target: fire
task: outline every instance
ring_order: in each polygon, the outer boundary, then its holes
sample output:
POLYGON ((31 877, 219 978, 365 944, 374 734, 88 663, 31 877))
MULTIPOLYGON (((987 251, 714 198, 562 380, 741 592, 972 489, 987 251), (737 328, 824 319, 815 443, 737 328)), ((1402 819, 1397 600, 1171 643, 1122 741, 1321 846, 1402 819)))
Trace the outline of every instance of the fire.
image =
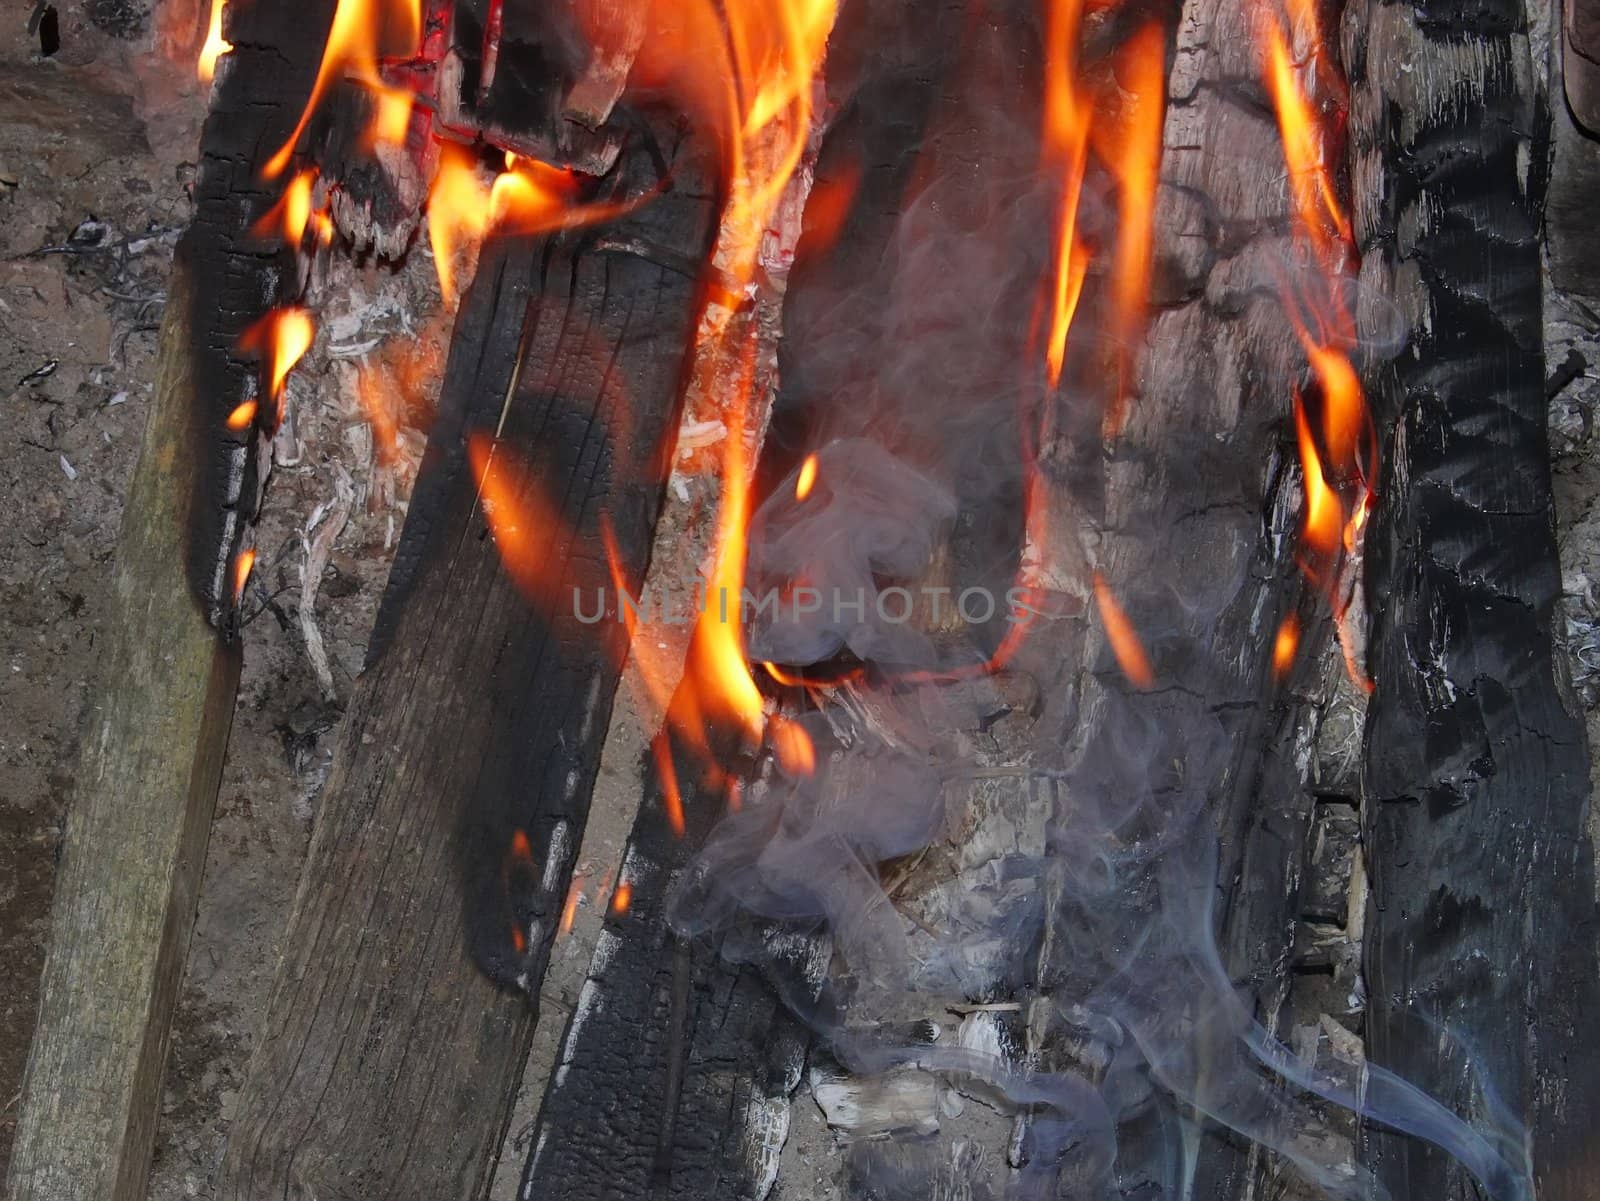
POLYGON ((1120 431, 1131 383, 1135 344, 1144 325, 1151 275, 1156 198, 1162 143, 1165 90, 1165 33, 1160 23, 1151 21, 1130 39, 1119 58, 1121 82, 1131 98, 1126 104, 1117 142, 1102 155, 1119 182, 1119 223, 1112 270, 1112 298, 1113 328, 1117 337, 1118 379, 1105 424, 1109 435, 1120 431))
POLYGON ((225 423, 227 428, 236 432, 241 432, 249 428, 254 421, 258 406, 256 400, 247 400, 236 407, 229 415, 225 423))
POLYGON ((558 581, 549 568, 564 529, 558 515, 546 505, 535 477, 489 434, 473 433, 467 440, 468 461, 478 484, 478 497, 504 568, 522 596, 545 611, 553 611, 560 599, 552 592, 558 581))
POLYGON ((211 0, 210 13, 206 37, 202 45, 197 62, 197 76, 202 83, 211 83, 214 77, 216 62, 221 55, 232 50, 232 45, 223 38, 222 31, 225 0, 211 0))
POLYGON ((613 915, 619 917, 626 915, 631 905, 632 886, 630 882, 625 880, 619 882, 611 899, 610 910, 613 915))
MULTIPOLYGON (((392 91, 379 77, 378 66, 381 45, 387 45, 406 55, 414 52, 420 42, 422 25, 420 0, 339 0, 312 91, 292 134, 262 168, 263 178, 275 179, 288 167, 300 138, 330 89, 345 78, 354 79, 371 89, 379 98, 376 127, 368 134, 373 140, 395 132, 392 115, 386 118, 384 97, 392 91)), ((408 106, 411 99, 400 92, 408 106)))
POLYGON ((1319 556, 1335 555, 1341 546, 1344 514, 1340 498, 1327 483, 1301 400, 1297 394, 1294 404, 1294 416, 1298 446, 1304 475, 1306 497, 1303 524, 1303 538, 1308 547, 1319 556))
POLYGON ((457 295, 455 264, 458 255, 480 243, 490 231, 533 235, 615 219, 633 206, 622 204, 579 204, 579 179, 575 173, 519 156, 507 155, 506 169, 485 184, 475 156, 466 149, 451 143, 441 146, 439 165, 430 192, 427 210, 429 237, 442 292, 448 301, 457 295))
POLYGON ((1332 263, 1351 242, 1351 229, 1341 209, 1323 153, 1322 137, 1312 111, 1299 86, 1287 40, 1281 26, 1274 20, 1267 23, 1267 74, 1289 170, 1289 180, 1298 228, 1310 238, 1324 263, 1332 263))
POLYGON ((657 765, 658 778, 662 788, 663 802, 669 825, 675 835, 681 838, 685 831, 685 815, 669 740, 664 730, 652 740, 651 749, 657 765))
POLYGON ((273 427, 280 421, 284 386, 289 372, 308 350, 314 338, 315 327, 309 312, 302 307, 292 306, 273 310, 245 330, 236 343, 240 351, 260 358, 266 364, 267 396, 274 406, 273 427))
POLYGON ((1046 26, 1045 108, 1042 169, 1060 181, 1060 195, 1054 241, 1052 282, 1048 292, 1045 356, 1049 383, 1053 387, 1060 383, 1068 334, 1079 301, 1088 264, 1088 254, 1077 233, 1078 210, 1087 166, 1092 109, 1077 80, 1077 50, 1083 15, 1082 0, 1050 0, 1046 26))
POLYGON ((582 895, 582 887, 579 879, 574 879, 569 886, 558 927, 557 937, 561 937, 570 933, 574 924, 577 907, 582 895))
POLYGON ((280 237, 291 247, 300 247, 307 227, 312 224, 318 241, 325 245, 332 241, 333 231, 332 219, 325 210, 313 208, 313 192, 318 176, 316 168, 307 168, 297 173, 273 207, 251 226, 251 235, 264 239, 280 237))
POLYGON ((1093 580, 1096 601, 1107 636, 1117 661, 1125 676, 1139 689, 1150 689, 1154 683, 1154 677, 1148 657, 1131 622, 1116 600, 1109 586, 1100 572, 1096 571, 1093 580))
POLYGON ((1273 658, 1274 677, 1280 680, 1285 677, 1292 666, 1298 648, 1299 636, 1299 623, 1295 615, 1291 614, 1281 622, 1274 641, 1273 658))
POLYGON ((241 600, 256 559, 256 552, 252 547, 240 551, 235 560, 233 575, 233 586, 234 602, 236 607, 241 600))
POLYGON ((1357 662, 1354 632, 1347 621, 1349 591, 1340 587, 1341 557, 1358 561, 1371 500, 1370 471, 1375 454, 1372 424, 1358 375, 1346 349, 1355 342, 1356 330, 1343 285, 1357 262, 1350 221, 1341 206, 1330 166, 1337 121, 1320 120, 1302 74, 1318 92, 1340 91, 1340 84, 1322 66, 1325 60, 1315 10, 1306 0, 1288 0, 1297 36, 1303 34, 1312 44, 1309 67, 1298 69, 1284 24, 1273 15, 1262 21, 1263 70, 1274 105, 1287 168, 1294 238, 1314 271, 1287 282, 1284 300, 1320 398, 1320 449, 1298 387, 1292 400, 1295 430, 1305 489, 1302 540, 1309 554, 1302 567, 1329 597, 1350 678, 1361 688, 1372 689, 1357 662))
POLYGON ((795 492, 796 500, 803 501, 810 495, 816 481, 818 466, 817 456, 810 453, 803 462, 797 477, 795 492))
POLYGON ((375 448, 380 460, 387 463, 394 460, 398 451, 398 424, 383 394, 385 384, 393 386, 392 374, 380 367, 363 367, 358 372, 356 380, 357 396, 364 416, 371 429, 375 448))
POLYGON ((768 723, 775 755, 780 766, 792 776, 815 774, 816 758, 814 744, 805 729, 794 721, 780 717, 775 717, 768 723))

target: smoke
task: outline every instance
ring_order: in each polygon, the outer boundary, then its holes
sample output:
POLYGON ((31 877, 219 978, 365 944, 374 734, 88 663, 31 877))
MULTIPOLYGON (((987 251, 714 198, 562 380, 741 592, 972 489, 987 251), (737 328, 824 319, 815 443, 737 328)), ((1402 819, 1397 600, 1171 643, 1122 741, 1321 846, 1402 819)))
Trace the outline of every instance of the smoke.
MULTIPOLYGON (((747 632, 750 657, 792 666, 833 661, 855 672, 803 721, 820 750, 814 775, 773 773, 715 828, 671 898, 670 919, 685 936, 773 919, 830 940, 835 964, 821 999, 785 996, 847 1070, 866 1075, 914 1066, 983 1093, 1020 1121, 1007 1192, 1028 1198, 1191 1197, 1200 1127, 1222 1127, 1272 1150, 1331 1198, 1373 1197, 1377 1188, 1328 1119, 1330 1105, 1431 1141, 1460 1160, 1495 1201, 1532 1197, 1518 1131, 1477 1132, 1414 1087, 1365 1062, 1295 1056, 1259 1023, 1229 978, 1217 945, 1218 799, 1236 789, 1232 712, 1260 699, 1243 695, 1225 649, 1261 586, 1247 571, 1260 520, 1261 465, 1235 463, 1208 429, 1175 429, 1132 468, 1159 485, 1137 517, 1104 515, 1108 452, 1100 439, 1109 335, 1098 325, 1090 287, 1061 395, 1046 394, 1039 376, 1034 302, 1050 247, 1050 192, 1038 173, 1037 83, 1011 67, 1038 50, 1027 22, 968 19, 966 7, 889 4, 858 8, 857 17, 883 60, 845 64, 849 79, 818 176, 859 180, 837 240, 803 242, 786 307, 780 397, 761 475, 766 497, 751 527, 750 582, 756 592, 814 590, 822 602, 757 615, 747 632), (1230 511, 1236 549, 1217 562, 1170 562, 1161 578, 1127 581, 1122 597, 1162 683, 1152 692, 1129 689, 1087 618, 1088 571, 1056 585, 1076 601, 1007 672, 972 673, 996 648, 994 621, 920 613, 914 623, 884 621, 878 603, 892 588, 1004 589, 1018 577, 1034 430, 1046 431, 1056 542, 1094 549, 1135 522, 1179 528, 1213 503, 1230 511), (908 1025, 977 1003, 997 1010, 950 1045, 906 1037, 908 1025), (803 456, 816 455, 814 484, 798 485, 803 456), (916 896, 890 895, 914 875, 923 881, 916 896)), ((876 1148, 854 1157, 857 1188, 866 1197, 939 1196, 951 1159, 876 1148)), ((1352 292, 1368 354, 1395 352, 1395 316, 1373 291, 1352 292)), ((1091 178, 1082 210, 1086 238, 1107 237, 1110 206, 1091 178)), ((726 951, 755 954, 752 943, 731 936, 726 951)))

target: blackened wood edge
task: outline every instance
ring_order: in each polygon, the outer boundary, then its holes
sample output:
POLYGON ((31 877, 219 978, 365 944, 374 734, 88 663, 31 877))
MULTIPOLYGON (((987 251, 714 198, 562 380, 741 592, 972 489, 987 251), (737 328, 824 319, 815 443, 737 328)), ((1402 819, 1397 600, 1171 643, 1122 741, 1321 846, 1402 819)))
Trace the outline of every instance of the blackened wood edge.
POLYGON ((263 394, 256 420, 241 432, 229 429, 226 421, 238 406, 264 390, 257 361, 239 355, 238 337, 272 308, 289 302, 300 290, 297 256, 279 240, 252 237, 250 227, 270 210, 293 172, 265 181, 260 169, 292 133, 312 87, 335 6, 332 0, 314 0, 307 4, 255 3, 227 8, 227 32, 234 49, 220 60, 211 108, 202 133, 193 218, 176 250, 176 262, 192 282, 187 319, 194 392, 185 451, 200 466, 187 519, 187 569, 193 593, 208 620, 230 638, 238 631, 232 564, 256 515, 270 462, 268 441, 262 432, 274 424, 263 394))
MULTIPOLYGON (((1367 717, 1364 820, 1372 893, 1366 940, 1367 1056, 1436 1096, 1491 1137, 1530 1138, 1538 1195, 1548 1201, 1595 1197, 1591 1137, 1600 1113, 1600 1046, 1585 1031, 1599 1002, 1593 848, 1586 827, 1590 780, 1583 728, 1557 683, 1551 638, 1560 581, 1553 523, 1543 378, 1539 228, 1548 119, 1534 93, 1522 6, 1505 0, 1429 0, 1419 4, 1354 5, 1346 15, 1346 59, 1353 86, 1353 175, 1373 184, 1356 195, 1362 254, 1409 319, 1411 343, 1378 388, 1390 421, 1369 553, 1375 695, 1367 717)), ((1369 1128, 1362 1151, 1394 1197, 1466 1198, 1479 1195, 1460 1165, 1426 1144, 1369 1128)))

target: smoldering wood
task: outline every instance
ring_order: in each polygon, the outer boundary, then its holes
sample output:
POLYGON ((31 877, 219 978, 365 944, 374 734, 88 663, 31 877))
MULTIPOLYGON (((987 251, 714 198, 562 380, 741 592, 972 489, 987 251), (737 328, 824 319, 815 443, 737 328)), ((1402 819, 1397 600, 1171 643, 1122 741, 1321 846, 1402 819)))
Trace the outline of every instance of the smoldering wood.
MULTIPOLYGON (((1356 222, 1366 274, 1398 302, 1410 328, 1410 348, 1376 384, 1386 422, 1382 502, 1369 537, 1376 693, 1368 716, 1363 814, 1373 902, 1367 910, 1368 1056, 1442 1099, 1488 1133, 1527 1130, 1539 1196, 1551 1199, 1593 1196, 1590 1143, 1600 1112, 1600 1049, 1586 1032, 1597 1002, 1595 878, 1588 820, 1588 766, 1582 720, 1556 679, 1551 636, 1561 577, 1554 543, 1542 341, 1539 224, 1549 117, 1535 95, 1522 5, 1353 4, 1345 14, 1344 51, 1352 81, 1352 177, 1370 184, 1357 192, 1356 222)), ((1478 1194, 1461 1167, 1431 1147, 1375 1129, 1364 1131, 1363 1153, 1394 1196, 1466 1197, 1478 1194)))
MULTIPOLYGON (((549 242, 491 240, 459 316, 440 406, 365 669, 347 713, 289 926, 264 1030, 241 1094, 220 1175, 220 1198, 277 1197, 302 1189, 322 1197, 474 1198, 488 1179, 531 1032, 537 995, 577 853, 626 637, 621 622, 580 623, 571 596, 612 586, 600 527, 610 523, 623 580, 636 590, 658 508, 698 296, 697 281, 641 257, 600 251, 580 232, 549 242), (494 466, 515 470, 513 495, 495 498, 521 526, 523 545, 496 546, 465 445, 473 436, 493 440, 494 466), (540 585, 531 600, 510 577, 540 585)), ((709 187, 682 186, 636 211, 623 225, 633 239, 697 260, 705 253, 715 203, 709 187)), ((629 191, 655 184, 653 152, 640 148, 621 159, 629 191)), ((671 147, 682 183, 704 180, 696 151, 687 142, 671 147)))
POLYGON ((296 283, 292 258, 247 236, 246 226, 276 199, 255 173, 259 152, 289 135, 320 57, 321 40, 305 33, 331 20, 332 4, 252 6, 230 15, 234 52, 222 60, 200 148, 194 217, 177 250, 162 331, 152 412, 125 511, 112 587, 115 599, 95 717, 86 734, 78 785, 60 852, 50 943, 9 1181, 10 1195, 20 1201, 144 1196, 171 1028, 238 681, 240 649, 220 642, 214 625, 230 629, 234 612, 228 566, 258 497, 260 451, 224 427, 225 418, 254 388, 254 367, 233 356, 237 335, 296 283))

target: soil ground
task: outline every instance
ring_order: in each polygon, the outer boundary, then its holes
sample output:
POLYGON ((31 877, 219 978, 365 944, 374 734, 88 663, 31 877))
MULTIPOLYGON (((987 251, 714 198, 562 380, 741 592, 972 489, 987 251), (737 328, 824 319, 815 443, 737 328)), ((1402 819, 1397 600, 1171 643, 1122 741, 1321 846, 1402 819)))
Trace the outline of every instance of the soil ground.
MULTIPOLYGON (((181 66, 162 62, 137 22, 114 20, 128 5, 61 6, 59 51, 45 59, 15 5, 0 31, 0 1180, 5 1175, 47 933, 55 848, 73 786, 77 742, 107 615, 103 584, 116 543, 121 507, 149 408, 155 339, 173 245, 185 222, 204 91, 181 66)), ((321 289, 323 325, 316 349, 292 379, 293 425, 281 444, 258 542, 262 552, 249 598, 245 666, 168 1068, 150 1197, 205 1197, 265 1003, 281 934, 315 814, 335 724, 361 658, 398 530, 446 335, 437 300, 425 254, 401 270, 336 261, 321 289), (357 400, 356 373, 381 362, 415 383, 400 390, 398 455, 386 463, 357 400), (319 534, 333 537, 327 565, 308 589, 304 575, 319 534), (327 646, 328 672, 320 678, 306 634, 314 628, 327 646)), ((1585 362, 1551 401, 1573 682, 1590 718, 1591 743, 1600 732, 1600 455, 1594 434, 1600 320, 1580 305, 1552 306, 1552 369, 1574 348, 1585 362)), ((604 898, 592 889, 551 963, 533 1062, 549 1064, 587 965, 604 898)), ((579 870, 591 882, 614 870, 637 797, 632 772, 602 772, 579 870)), ((797 1105, 791 1162, 822 1191, 836 1180, 841 1159, 814 1106, 797 1105)), ((494 1195, 509 1198, 537 1100, 533 1088, 518 1113, 494 1195)))

